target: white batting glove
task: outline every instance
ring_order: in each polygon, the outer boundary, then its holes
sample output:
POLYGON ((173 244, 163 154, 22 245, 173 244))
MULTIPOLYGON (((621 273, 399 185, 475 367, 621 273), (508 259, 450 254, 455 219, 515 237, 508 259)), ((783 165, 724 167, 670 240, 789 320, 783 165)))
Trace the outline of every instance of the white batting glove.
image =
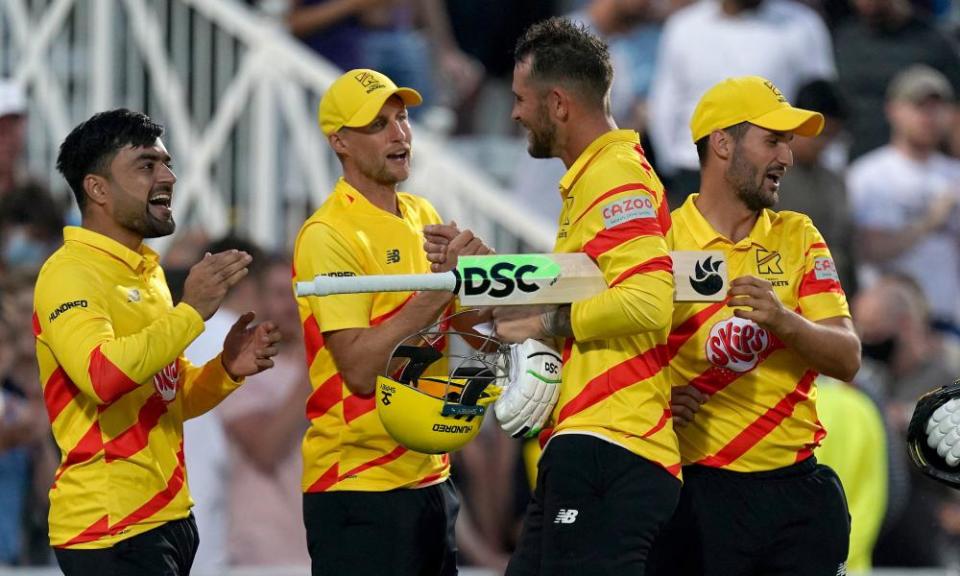
POLYGON ((494 409, 501 428, 513 437, 532 437, 540 431, 552 412, 560 392, 561 359, 555 350, 537 340, 529 339, 522 343, 510 346, 510 369, 509 382, 504 391, 495 403, 494 409))
POLYGON ((927 442, 930 448, 935 449, 940 456, 945 460, 948 466, 955 467, 960 463, 960 399, 955 398, 948 401, 936 409, 927 421, 927 442))

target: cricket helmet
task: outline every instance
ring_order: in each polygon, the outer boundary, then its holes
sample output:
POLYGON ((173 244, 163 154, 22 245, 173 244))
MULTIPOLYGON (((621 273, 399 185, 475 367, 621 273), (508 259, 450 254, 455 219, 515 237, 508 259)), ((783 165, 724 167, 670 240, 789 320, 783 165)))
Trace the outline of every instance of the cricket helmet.
POLYGON ((499 396, 510 372, 506 364, 509 357, 506 346, 492 337, 479 337, 483 345, 463 353, 449 352, 447 373, 440 376, 425 376, 424 372, 445 356, 434 346, 444 338, 453 346, 451 336, 457 335, 477 341, 478 337, 451 330, 442 330, 438 322, 397 344, 391 356, 387 371, 390 376, 378 375, 376 399, 377 412, 385 429, 399 444, 413 451, 430 454, 440 454, 458 450, 478 435, 488 409, 499 396))

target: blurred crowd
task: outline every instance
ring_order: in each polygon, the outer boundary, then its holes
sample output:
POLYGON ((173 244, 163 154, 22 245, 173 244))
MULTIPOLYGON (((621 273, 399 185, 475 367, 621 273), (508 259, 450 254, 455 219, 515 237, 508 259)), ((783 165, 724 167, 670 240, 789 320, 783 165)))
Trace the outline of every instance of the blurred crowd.
MULTIPOLYGON (((695 103, 707 88, 727 76, 755 74, 771 79, 794 105, 823 112, 828 122, 821 136, 793 140, 794 164, 782 181, 780 208, 809 214, 832 250, 863 344, 864 366, 853 383, 821 382, 817 407, 830 434, 816 455, 837 470, 845 485, 853 519, 850 568, 960 566, 960 495, 917 474, 909 464, 903 438, 917 397, 960 376, 960 118, 956 106, 960 80, 958 8, 947 0, 512 0, 274 0, 248 3, 286 21, 290 33, 340 68, 371 67, 423 93, 427 105, 412 111, 423 126, 465 143, 493 135, 522 142, 510 118, 513 43, 526 25, 552 15, 567 15, 607 38, 616 70, 610 108, 620 127, 636 129, 666 186, 673 208, 698 187, 697 157, 686 126, 695 103)), ((175 301, 188 268, 206 252, 238 247, 255 256, 249 277, 234 291, 187 354, 197 364, 213 356, 234 319, 247 309, 278 323, 286 344, 273 371, 254 378, 213 412, 186 424, 187 467, 201 536, 198 571, 226 565, 309 565, 301 519, 299 442, 307 424, 303 408, 309 391, 299 320, 290 288, 289 246, 272 253, 250 243, 239 229, 224 238, 211 238, 197 229, 179 231, 163 262, 175 301)), ((27 106, 23 90, 0 78, 0 511, 0 565, 45 565, 52 560, 46 541, 46 494, 61 457, 51 437, 33 348, 32 289, 38 267, 62 242, 62 227, 78 218, 59 182, 44 182, 25 172, 27 106)), ((501 570, 512 551, 532 481, 537 448, 506 437, 490 418, 480 438, 453 456, 454 477, 464 497, 457 533, 464 563, 501 570)), ((482 165, 522 202, 543 214, 560 214, 556 182, 565 170, 557 160, 533 160, 519 153, 506 165, 482 165)))

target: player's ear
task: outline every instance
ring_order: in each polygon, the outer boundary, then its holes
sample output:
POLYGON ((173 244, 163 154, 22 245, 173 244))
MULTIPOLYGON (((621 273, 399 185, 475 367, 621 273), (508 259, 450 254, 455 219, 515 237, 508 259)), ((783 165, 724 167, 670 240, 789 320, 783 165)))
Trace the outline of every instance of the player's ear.
POLYGON ((95 174, 87 174, 84 178, 82 184, 86 195, 90 202, 99 205, 104 205, 107 201, 108 184, 105 177, 95 174))
POLYGON ((343 135, 339 132, 334 132, 328 136, 328 141, 331 147, 338 156, 347 153, 348 149, 348 145, 343 135))
POLYGON ((726 160, 732 156, 734 145, 733 139, 730 134, 723 130, 714 130, 709 137, 709 142, 710 148, 719 159, 726 160))

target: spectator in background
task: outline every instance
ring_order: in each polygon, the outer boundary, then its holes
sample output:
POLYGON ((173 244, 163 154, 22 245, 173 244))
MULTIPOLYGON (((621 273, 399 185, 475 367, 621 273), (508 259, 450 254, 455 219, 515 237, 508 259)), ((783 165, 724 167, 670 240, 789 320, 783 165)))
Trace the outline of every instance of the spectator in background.
POLYGON ((22 160, 26 144, 27 104, 23 89, 11 80, 0 78, 0 198, 27 180, 22 160))
POLYGON ((887 437, 882 416, 877 406, 868 395, 854 387, 827 377, 817 379, 817 412, 819 420, 829 432, 815 452, 818 462, 831 467, 839 477, 843 486, 851 519, 850 543, 846 567, 850 574, 868 573, 872 567, 872 554, 886 512, 888 497, 887 437))
POLYGON ((956 206, 960 196, 960 161, 946 156, 937 150, 945 138, 954 99, 954 91, 945 75, 926 66, 918 65, 907 69, 895 77, 887 93, 887 115, 892 131, 890 143, 863 156, 851 165, 847 180, 858 241, 859 255, 862 259, 861 280, 865 285, 879 271, 896 271, 910 276, 920 284, 930 305, 932 320, 938 328, 958 335, 958 308, 960 304, 960 223, 956 206))
MULTIPOLYGON (((40 388, 37 384, 39 374, 34 353, 34 336, 29 328, 32 324, 34 272, 23 271, 5 275, 0 286, 0 511, 0 566, 25 565, 30 564, 32 533, 39 531, 46 536, 46 514, 49 504, 46 492, 53 480, 58 458, 40 388)), ((44 556, 50 557, 43 537, 44 556)))
POLYGON ((448 14, 442 0, 291 0, 287 21, 292 33, 303 39, 305 43, 343 70, 371 68, 381 71, 399 83, 417 89, 431 106, 442 105, 456 106, 464 97, 476 90, 483 76, 482 66, 461 51, 452 33, 448 14))
POLYGON ((817 137, 809 138, 797 135, 791 143, 795 163, 786 173, 781 184, 777 210, 792 210, 809 216, 830 247, 841 283, 848 296, 856 292, 856 278, 853 258, 852 233, 852 224, 845 183, 842 176, 826 166, 823 157, 825 150, 833 144, 842 133, 847 116, 847 108, 834 82, 820 79, 805 84, 799 89, 796 99, 796 106, 819 112, 825 117, 824 130, 817 137))
MULTIPOLYGON (((189 472, 189 488, 194 501, 193 509, 200 538, 200 544, 194 559, 193 569, 210 572, 222 571, 228 562, 228 491, 223 488, 230 482, 231 472, 227 441, 221 416, 222 404, 201 415, 184 422, 184 445, 186 466, 189 472)), ((259 313, 257 284, 255 279, 263 265, 262 252, 256 245, 239 237, 228 235, 207 245, 204 252, 214 254, 236 249, 253 257, 248 266, 248 274, 229 291, 214 315, 205 321, 205 330, 189 345, 184 354, 189 361, 197 365, 203 365, 219 354, 224 340, 231 328, 246 311, 254 310, 262 318, 270 317, 259 313)), ((272 370, 266 378, 275 377, 272 370)), ((271 321, 279 326, 272 316, 271 321)))
MULTIPOLYGON (((953 381, 960 372, 960 352, 956 343, 930 329, 924 295, 916 282, 905 276, 884 276, 871 286, 863 288, 853 302, 853 311, 858 331, 861 335, 865 372, 873 374, 874 382, 868 384, 880 391, 885 410, 901 451, 906 437, 906 429, 917 400, 926 391, 953 381)), ((907 505, 897 507, 903 512, 887 519, 875 550, 874 559, 877 566, 923 567, 945 565, 949 535, 939 515, 948 509, 956 495, 949 489, 929 479, 910 467, 910 485, 907 505)))
POLYGON ((820 16, 809 8, 792 0, 700 0, 674 13, 667 19, 662 36, 649 101, 650 133, 658 170, 663 174, 671 207, 679 207, 687 195, 699 189, 699 162, 695 146, 690 142, 688 122, 699 99, 709 88, 727 77, 755 74, 769 79, 785 94, 796 94, 799 86, 810 79, 835 77, 835 70, 829 33, 820 16))
POLYGON ((858 17, 838 27, 834 37, 839 84, 852 109, 849 128, 852 138, 850 157, 854 159, 886 143, 891 137, 891 126, 884 122, 884 94, 895 75, 913 64, 925 64, 943 73, 949 81, 954 91, 960 88, 960 59, 954 46, 933 25, 916 15, 909 0, 852 0, 858 17))
POLYGON ((291 264, 286 256, 272 255, 264 258, 260 267, 246 280, 256 291, 254 305, 260 316, 272 318, 284 338, 284 344, 269 375, 248 377, 248 384, 233 394, 217 409, 229 444, 229 475, 226 479, 228 516, 227 540, 229 564, 237 566, 265 565, 282 566, 310 566, 310 561, 304 536, 300 483, 303 465, 300 454, 300 442, 308 424, 303 409, 311 389, 304 359, 302 331, 296 302, 290 290, 291 264))
POLYGON ((43 263, 62 243, 62 230, 65 223, 62 209, 53 198, 45 186, 35 181, 28 181, 18 185, 8 193, 0 196, 0 270, 22 268, 37 270, 43 263))

